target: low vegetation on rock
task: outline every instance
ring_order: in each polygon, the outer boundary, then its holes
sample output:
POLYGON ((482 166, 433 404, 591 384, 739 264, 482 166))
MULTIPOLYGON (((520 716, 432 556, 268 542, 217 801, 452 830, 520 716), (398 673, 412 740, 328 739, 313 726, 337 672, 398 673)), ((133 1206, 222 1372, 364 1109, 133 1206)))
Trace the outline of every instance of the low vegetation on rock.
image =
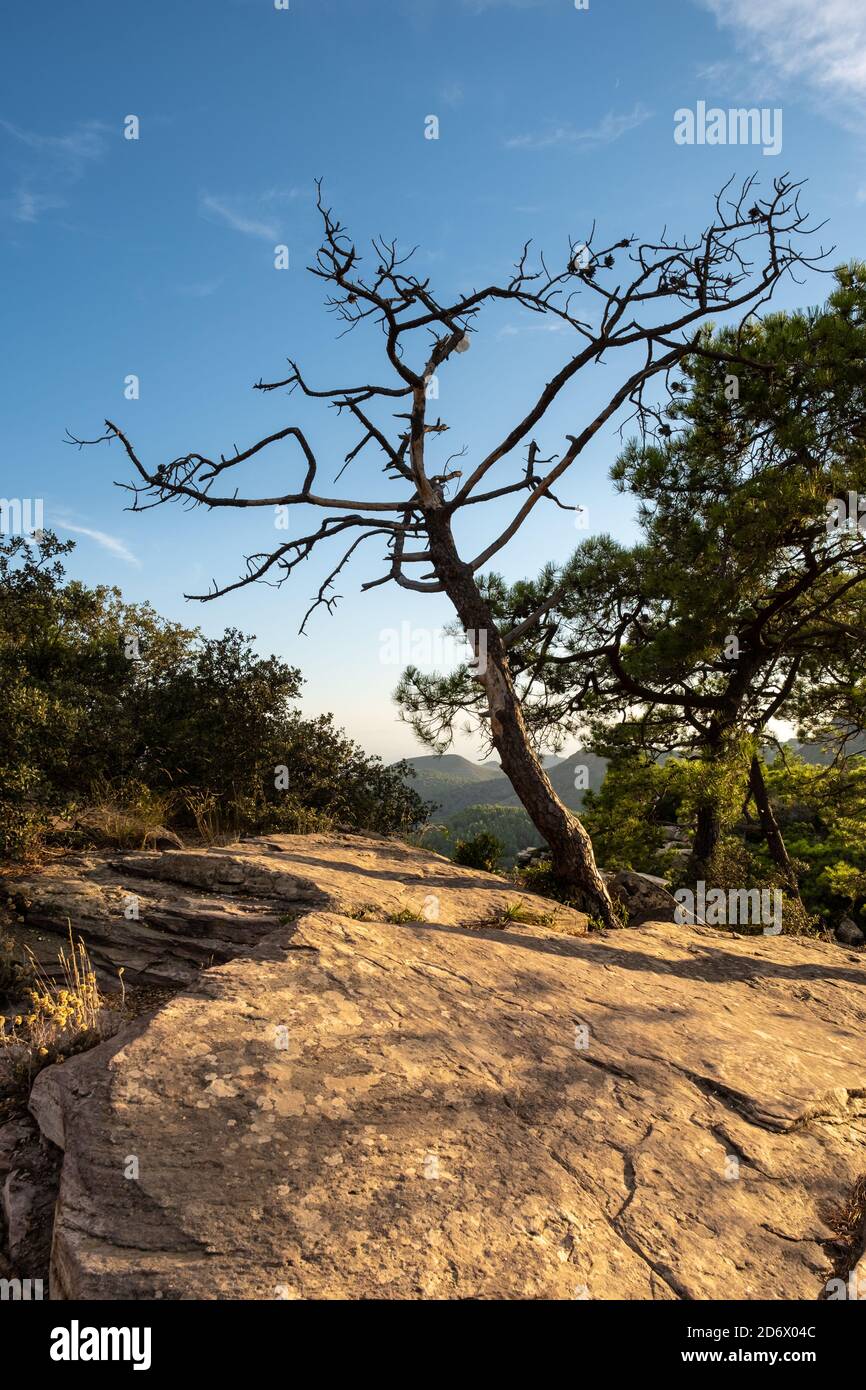
POLYGON ((335 726, 330 716, 303 717, 295 704, 303 683, 300 671, 275 657, 258 656, 250 638, 233 629, 214 639, 160 618, 149 605, 127 605, 116 590, 66 580, 61 562, 72 547, 47 532, 37 543, 0 537, 0 678, 6 706, 0 728, 0 860, 34 857, 49 843, 145 848, 171 831, 211 842, 280 829, 299 834, 340 824, 381 832, 410 831, 425 823, 428 808, 408 782, 404 765, 389 767, 367 755, 335 726))

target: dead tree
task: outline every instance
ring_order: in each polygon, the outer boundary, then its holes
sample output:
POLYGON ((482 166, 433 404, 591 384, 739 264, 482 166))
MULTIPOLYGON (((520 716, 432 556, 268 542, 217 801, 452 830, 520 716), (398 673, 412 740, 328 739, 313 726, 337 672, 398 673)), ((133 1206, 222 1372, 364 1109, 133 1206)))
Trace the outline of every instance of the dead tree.
MULTIPOLYGON (((519 632, 498 630, 478 582, 478 575, 544 503, 563 505, 553 493, 600 430, 625 407, 643 416, 646 386, 700 347, 699 328, 707 319, 734 314, 743 320, 770 296, 783 274, 821 258, 804 253, 803 238, 812 234, 799 207, 799 186, 783 175, 761 200, 753 177, 735 191, 729 182, 716 198, 712 223, 697 237, 640 242, 634 235, 597 247, 594 226, 584 244, 571 243, 563 264, 551 269, 542 255, 533 265, 527 242, 509 280, 441 301, 392 242, 374 238, 370 273, 345 229, 317 193, 324 234, 311 271, 329 286, 328 304, 349 331, 370 322, 381 330, 388 382, 321 389, 309 384, 295 360, 283 380, 256 383, 262 392, 285 388, 328 403, 357 426, 357 440, 339 466, 337 477, 375 451, 393 488, 393 497, 373 501, 319 490, 320 457, 302 429, 292 424, 244 449, 215 458, 192 452, 157 466, 144 464, 123 429, 108 420, 102 440, 119 440, 135 471, 133 511, 178 499, 208 508, 297 508, 299 516, 325 514, 322 520, 274 549, 248 556, 242 577, 191 597, 208 600, 257 581, 282 584, 317 547, 340 540, 339 553, 305 618, 321 605, 332 610, 335 580, 365 540, 384 542, 384 570, 361 586, 370 589, 390 582, 410 591, 447 594, 475 654, 477 677, 484 689, 489 737, 521 802, 552 852, 555 872, 572 886, 577 901, 609 928, 620 924, 582 825, 557 797, 532 745, 509 665, 509 650, 519 632), (442 419, 429 419, 428 383, 469 346, 482 310, 498 301, 558 321, 575 337, 569 357, 548 382, 534 388, 532 408, 465 473, 454 467, 456 453, 440 464, 442 419), (591 368, 621 351, 624 365, 605 404, 591 419, 579 420, 581 392, 573 391, 575 427, 552 456, 544 458, 536 439, 548 412, 591 368), (275 496, 242 495, 234 481, 245 465, 288 440, 298 449, 298 485, 275 496), (512 497, 516 503, 509 524, 463 555, 454 537, 454 519, 463 509, 480 507, 472 535, 480 534, 487 502, 512 497)), ((521 633, 544 614, 542 610, 520 624, 521 633)))

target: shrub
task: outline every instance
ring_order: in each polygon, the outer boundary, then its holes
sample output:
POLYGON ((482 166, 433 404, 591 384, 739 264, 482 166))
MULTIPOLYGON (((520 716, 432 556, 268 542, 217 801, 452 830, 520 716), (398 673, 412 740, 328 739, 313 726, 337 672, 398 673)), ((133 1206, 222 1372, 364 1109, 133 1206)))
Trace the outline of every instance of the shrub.
POLYGON ((657 874, 663 872, 664 863, 661 809, 669 799, 670 772, 644 757, 625 757, 621 755, 611 760, 599 791, 587 790, 584 800, 583 821, 592 839, 598 863, 612 871, 625 868, 657 874))
POLYGON ((304 681, 299 670, 276 657, 256 654, 250 637, 233 628, 212 639, 164 620, 147 605, 127 605, 117 590, 65 581, 61 560, 72 547, 46 532, 36 544, 0 538, 0 683, 5 701, 0 731, 0 856, 16 860, 37 854, 52 819, 73 809, 78 815, 83 836, 137 849, 160 824, 194 825, 203 839, 213 841, 247 832, 327 830, 336 824, 387 834, 407 832, 424 824, 431 809, 407 783, 408 765, 385 766, 379 758, 368 756, 326 716, 305 719, 294 706, 304 681), (275 775, 285 766, 288 784, 275 775))
POLYGON ((47 813, 41 808, 17 804, 0 798, 0 858, 23 862, 38 858, 44 847, 49 821, 47 813))
POLYGON ((95 974, 83 941, 74 942, 70 925, 68 947, 60 950, 61 977, 59 981, 49 980, 30 952, 29 957, 34 983, 26 991, 30 1001, 29 1012, 14 1017, 11 1031, 0 1031, 0 1042, 10 1051, 17 1080, 28 1087, 35 1075, 44 1067, 97 1044, 115 1029, 106 1024, 105 1005, 95 974))
POLYGON ((515 901, 505 905, 500 912, 494 914, 494 922, 504 925, 511 923, 545 926, 549 927, 554 925, 556 921, 556 915, 555 911, 543 913, 531 908, 523 902, 515 901))
POLYGON ((529 891, 571 907, 580 910, 573 887, 557 877, 553 871, 551 861, 547 859, 536 859, 527 866, 516 871, 514 880, 529 891))
POLYGON ((502 856, 503 850, 502 842, 496 837, 488 832, 482 831, 469 840, 457 840, 453 856, 454 862, 460 865, 492 873, 496 872, 502 856))
POLYGON ((484 831, 492 835, 502 843, 502 863, 509 867, 513 866, 517 853, 538 840, 538 833, 525 811, 521 807, 477 804, 451 814, 445 823, 426 826, 418 839, 419 844, 448 856, 457 840, 470 840, 484 831))
POLYGON ((866 756, 855 755, 833 767, 808 762, 787 751, 769 766, 767 779, 770 793, 791 857, 799 863, 801 896, 809 912, 817 915, 828 927, 836 926, 843 916, 851 916, 863 926, 866 921, 866 756))
MULTIPOLYGON (((732 890, 779 890, 782 894, 782 933, 788 935, 817 935, 821 927, 820 918, 788 891, 780 873, 765 857, 752 853, 740 839, 730 836, 722 839, 707 868, 708 881, 713 887, 728 892, 732 890)), ((763 931, 763 925, 739 924, 733 929, 738 933, 746 935, 760 935, 763 931)), ((800 866, 794 861, 795 871, 800 866)))
POLYGON ((26 963, 21 960, 16 951, 15 942, 0 926, 0 998, 17 999, 32 982, 32 975, 26 963))
POLYGON ((423 909, 411 907, 407 905, 388 914, 386 920, 390 923, 399 925, 413 923, 419 923, 425 921, 423 909))

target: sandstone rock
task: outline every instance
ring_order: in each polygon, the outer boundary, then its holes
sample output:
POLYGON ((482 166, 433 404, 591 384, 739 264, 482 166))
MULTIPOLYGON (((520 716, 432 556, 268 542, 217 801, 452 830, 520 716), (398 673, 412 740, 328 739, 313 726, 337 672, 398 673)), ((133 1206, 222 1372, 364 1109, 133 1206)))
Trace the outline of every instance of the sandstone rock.
POLYGON ((21 1278, 48 1280, 54 1206, 59 1178, 61 1153, 43 1138, 32 1117, 26 1113, 17 1113, 0 1125, 0 1229, 3 1237, 0 1244, 21 1278))
POLYGON ((647 921, 676 921, 677 903, 661 878, 628 870, 621 870, 605 875, 609 891, 625 908, 631 926, 638 926, 647 921))
POLYGON ((866 940, 866 934, 849 918, 845 918, 835 929, 836 938, 844 944, 851 946, 862 946, 866 940))
POLYGON ((515 863, 518 868, 524 868, 537 861, 550 858, 550 849, 546 846, 537 846, 535 847, 528 847, 518 852, 515 857, 515 863))
POLYGON ((52 1258, 54 1298, 375 1298, 816 1299, 831 1276, 832 1209, 845 1201, 863 1167, 866 1132, 866 970, 828 943, 790 937, 739 937, 709 928, 653 923, 638 933, 574 935, 516 923, 485 927, 492 905, 515 896, 509 884, 399 844, 310 836, 203 852, 134 858, 138 870, 204 893, 268 892, 300 916, 277 924, 237 958, 199 974, 195 986, 116 1038, 39 1075, 30 1102, 42 1130, 64 1153, 52 1258), (438 899, 438 921, 387 921, 428 891, 438 899))
MULTIPOLYGON (((379 836, 260 836, 221 848, 115 855, 73 854, 17 879, 10 889, 13 909, 21 920, 11 934, 30 947, 49 974, 71 927, 85 942, 105 986, 117 985, 117 970, 123 967, 125 983, 194 985, 203 969, 226 961, 253 946, 287 917, 316 905, 352 914, 387 916, 410 911, 448 924, 490 918, 515 901, 548 912, 551 903, 508 885, 496 876, 454 865, 450 860, 379 836)), ((587 917, 562 907, 557 914, 564 930, 585 931, 587 917)))
POLYGON ((101 856, 76 855, 54 863, 15 884, 13 905, 19 920, 12 925, 11 934, 20 945, 28 945, 47 974, 56 969, 58 949, 66 943, 70 926, 84 940, 104 986, 116 986, 118 969, 124 969, 126 984, 192 984, 210 964, 227 960, 274 928, 279 919, 278 905, 198 892, 186 892, 173 883, 143 879, 132 862, 143 856, 161 861, 164 855, 126 856, 115 863, 101 856))
POLYGON ((665 844, 669 846, 689 846, 691 837, 687 831, 675 823, 664 823, 660 827, 665 844))

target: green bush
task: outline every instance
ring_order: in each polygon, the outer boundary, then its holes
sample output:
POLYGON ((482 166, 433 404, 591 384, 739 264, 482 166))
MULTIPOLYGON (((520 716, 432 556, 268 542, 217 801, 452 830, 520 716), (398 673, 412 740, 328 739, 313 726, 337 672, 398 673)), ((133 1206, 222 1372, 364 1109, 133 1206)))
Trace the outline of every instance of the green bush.
POLYGON ((0 856, 17 860, 37 852, 53 817, 71 812, 121 845, 139 845, 154 826, 165 823, 215 839, 245 832, 305 831, 342 825, 384 833, 406 833, 424 824, 431 809, 407 783, 408 766, 386 767, 379 758, 370 757, 335 726, 330 715, 305 719, 295 706, 303 681, 300 671, 276 657, 256 654, 250 637, 232 628, 213 639, 160 618, 149 605, 127 605, 117 590, 66 581, 61 560, 73 546, 46 532, 38 543, 0 539, 0 683, 5 701, 0 727, 0 856))
POLYGON ((664 873, 670 858, 665 852, 661 819, 671 814, 671 771, 669 765, 663 767, 643 757, 620 757, 611 760, 599 791, 587 790, 582 815, 583 822, 592 840, 597 862, 608 870, 628 869, 658 874, 664 873))
POLYGON ((49 822, 45 811, 38 808, 23 806, 7 800, 0 800, 0 858, 22 862, 39 857, 44 845, 49 822))
MULTIPOLYGON (((866 757, 858 755, 831 767, 810 762, 788 753, 772 762, 767 773, 768 787, 790 856, 797 862, 801 895, 806 909, 831 928, 847 915, 866 928, 866 757)), ((763 849, 756 852, 767 863, 763 849)))
POLYGON ((573 888, 554 874, 550 859, 536 859, 527 866, 516 871, 515 880, 522 887, 529 891, 571 907, 579 907, 573 888))
POLYGON ((723 829, 722 838, 706 874, 708 886, 719 888, 779 888, 783 891, 785 932, 810 933, 835 926, 846 914, 864 925, 866 916, 866 757, 855 756, 837 765, 812 764, 787 751, 766 766, 767 788, 799 882, 802 906, 786 890, 778 869, 770 857, 753 807, 748 820, 743 811, 745 773, 736 759, 712 769, 699 759, 670 758, 661 766, 636 755, 612 761, 600 793, 588 793, 585 823, 592 836, 599 862, 609 869, 626 868, 666 875, 679 887, 687 864, 661 848, 661 818, 691 827, 701 798, 711 798, 718 807, 723 829))
POLYGON ((503 847, 502 842, 488 832, 482 832, 468 840, 457 840, 453 857, 455 863, 468 867, 492 873, 496 872, 502 857, 503 847))
POLYGON ((415 837, 418 843, 439 853, 450 856, 454 844, 459 840, 470 840, 484 831, 492 835, 502 843, 502 862, 504 866, 513 866, 517 853, 538 841, 538 834, 523 807, 477 804, 454 813, 443 823, 428 825, 415 837))

